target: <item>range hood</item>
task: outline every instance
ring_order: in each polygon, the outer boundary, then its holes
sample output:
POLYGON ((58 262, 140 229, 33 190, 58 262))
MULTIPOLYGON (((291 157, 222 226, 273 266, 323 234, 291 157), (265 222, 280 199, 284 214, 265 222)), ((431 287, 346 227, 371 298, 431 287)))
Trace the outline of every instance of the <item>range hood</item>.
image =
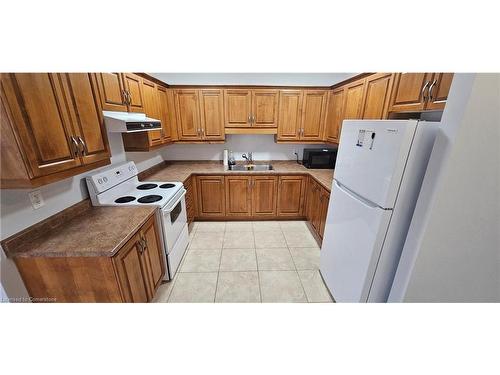
POLYGON ((146 131, 161 129, 161 121, 156 119, 148 118, 145 114, 141 113, 107 111, 103 111, 104 120, 108 131, 111 132, 128 133, 146 131))

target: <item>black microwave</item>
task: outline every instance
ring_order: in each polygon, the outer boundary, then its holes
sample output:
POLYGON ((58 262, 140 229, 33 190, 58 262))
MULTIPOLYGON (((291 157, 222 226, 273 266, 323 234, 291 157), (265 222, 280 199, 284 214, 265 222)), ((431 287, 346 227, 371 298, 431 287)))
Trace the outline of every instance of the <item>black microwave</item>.
POLYGON ((337 152, 337 148, 305 148, 303 151, 303 157, 302 162, 305 167, 312 169, 334 169, 336 160, 337 152))

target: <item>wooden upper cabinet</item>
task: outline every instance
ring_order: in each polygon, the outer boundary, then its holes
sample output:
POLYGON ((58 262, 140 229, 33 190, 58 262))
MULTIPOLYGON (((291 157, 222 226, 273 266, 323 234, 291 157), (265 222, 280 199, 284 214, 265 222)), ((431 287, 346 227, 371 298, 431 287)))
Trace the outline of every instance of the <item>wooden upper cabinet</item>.
POLYGON ((199 110, 199 98, 197 90, 191 89, 181 89, 175 91, 175 103, 177 119, 178 134, 179 140, 202 140, 200 115, 199 110))
POLYGON ((397 73, 394 80, 394 84, 391 102, 389 111, 421 111, 425 109, 427 90, 432 77, 432 73, 397 73))
POLYGON ((225 199, 224 176, 197 176, 196 179, 197 184, 196 188, 197 196, 198 196, 197 203, 198 215, 201 217, 216 217, 225 216, 226 212, 225 205, 225 199))
POLYGON ((326 109, 328 94, 328 90, 304 90, 303 103, 301 133, 300 137, 302 140, 317 141, 321 141, 323 137, 326 113, 326 109))
POLYGON ((224 92, 225 121, 225 127, 251 127, 252 94, 251 90, 227 89, 224 92))
POLYGON ((306 177, 302 176, 279 176, 278 196, 277 209, 278 216, 290 216, 295 217, 303 215, 303 206, 305 195, 306 177))
POLYGON ((103 110, 114 111, 127 111, 127 101, 124 84, 121 73, 96 73, 97 80, 100 94, 101 103, 103 110))
POLYGON ((388 113, 394 74, 392 73, 379 73, 377 74, 373 74, 366 78, 365 85, 365 96, 363 105, 362 116, 363 119, 372 119, 376 120, 387 119, 388 113))
POLYGON ((278 178, 275 176, 252 176, 252 216, 257 217, 276 216, 277 204, 277 192, 278 178))
POLYGON ((362 115, 363 101, 365 89, 365 80, 360 80, 351 83, 345 86, 345 99, 343 119, 361 119, 362 115))
POLYGON ((163 140, 168 142, 172 140, 172 135, 173 123, 172 119, 174 116, 173 112, 173 108, 170 103, 168 90, 164 86, 157 85, 157 94, 159 110, 159 118, 162 124, 162 128, 161 132, 162 134, 163 140))
POLYGON ((344 103, 345 96, 344 95, 344 88, 339 88, 341 89, 332 90, 329 95, 328 107, 326 123, 326 132, 325 130, 326 137, 326 141, 334 143, 338 143, 340 138, 340 132, 342 121, 343 121, 344 103))
POLYGON ((149 282, 143 258, 140 234, 137 234, 128 241, 127 243, 113 259, 115 267, 121 288, 123 298, 125 302, 148 302, 150 294, 149 287, 149 282))
POLYGON ((277 90, 263 89, 261 90, 252 90, 252 105, 251 118, 252 126, 259 127, 277 127, 278 115, 278 101, 279 91, 277 90))
POLYGON ((78 153, 78 144, 75 137, 62 85, 62 77, 58 74, 26 73, 2 74, 2 86, 5 91, 5 95, 12 114, 14 124, 21 142, 25 156, 29 164, 31 177, 37 177, 67 170, 81 165, 82 161, 78 153))
MULTIPOLYGON (((159 101, 158 92, 155 84, 147 80, 143 80, 142 88, 143 96, 143 110, 147 117, 162 120, 160 110, 160 105, 159 101)), ((152 130, 147 132, 149 139, 152 144, 158 144, 162 142, 162 130, 161 129, 157 130, 152 130)))
POLYGON ((252 176, 225 176, 226 210, 226 216, 250 216, 252 213, 252 205, 251 182, 252 176))
POLYGON ((199 89, 201 122, 201 128, 202 138, 205 140, 225 140, 224 123, 223 100, 223 91, 216 89, 199 89))
POLYGON ((280 90, 279 97, 278 131, 278 140, 295 140, 299 139, 299 134, 301 127, 302 120, 301 116, 303 92, 302 90, 280 90))
POLYGON ((453 78, 454 73, 434 73, 431 84, 429 85, 426 108, 428 110, 440 110, 444 109, 453 78))
POLYGON ((128 94, 128 112, 144 112, 144 108, 143 87, 142 78, 134 74, 128 73, 123 74, 124 87, 128 94))
POLYGON ((70 103, 69 107, 76 138, 78 142, 81 157, 84 164, 89 164, 110 158, 110 153, 107 135, 101 110, 99 103, 99 96, 96 75, 91 73, 68 73, 63 75, 63 80, 65 91, 69 94, 67 99, 70 103))

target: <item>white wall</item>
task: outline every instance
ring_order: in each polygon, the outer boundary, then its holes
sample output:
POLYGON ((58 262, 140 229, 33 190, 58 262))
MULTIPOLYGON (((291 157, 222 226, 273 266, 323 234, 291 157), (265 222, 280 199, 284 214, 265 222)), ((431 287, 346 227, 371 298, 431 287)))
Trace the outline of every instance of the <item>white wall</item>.
POLYGON ((290 86, 330 86, 356 75, 358 73, 148 73, 168 84, 175 85, 267 85, 290 86))
POLYGON ((225 144, 209 144, 191 145, 175 144, 164 149, 162 153, 166 160, 222 160, 223 149, 233 150, 236 160, 242 160, 241 153, 253 152, 253 160, 295 160, 294 152, 299 153, 299 159, 302 159, 302 152, 305 147, 321 147, 325 145, 278 144, 274 143, 274 135, 227 135, 225 144))
POLYGON ((456 74, 450 92, 447 105, 443 114, 441 131, 436 140, 403 253, 390 297, 390 301, 421 302, 473 302, 500 301, 500 92, 500 74, 456 74))

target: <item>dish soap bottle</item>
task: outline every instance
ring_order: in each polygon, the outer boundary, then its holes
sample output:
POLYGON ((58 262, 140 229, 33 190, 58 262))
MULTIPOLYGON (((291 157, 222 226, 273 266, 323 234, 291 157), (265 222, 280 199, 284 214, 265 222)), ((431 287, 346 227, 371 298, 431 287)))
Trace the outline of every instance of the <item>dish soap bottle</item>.
POLYGON ((233 152, 234 151, 230 151, 229 153, 228 164, 230 167, 235 165, 236 163, 233 152))

